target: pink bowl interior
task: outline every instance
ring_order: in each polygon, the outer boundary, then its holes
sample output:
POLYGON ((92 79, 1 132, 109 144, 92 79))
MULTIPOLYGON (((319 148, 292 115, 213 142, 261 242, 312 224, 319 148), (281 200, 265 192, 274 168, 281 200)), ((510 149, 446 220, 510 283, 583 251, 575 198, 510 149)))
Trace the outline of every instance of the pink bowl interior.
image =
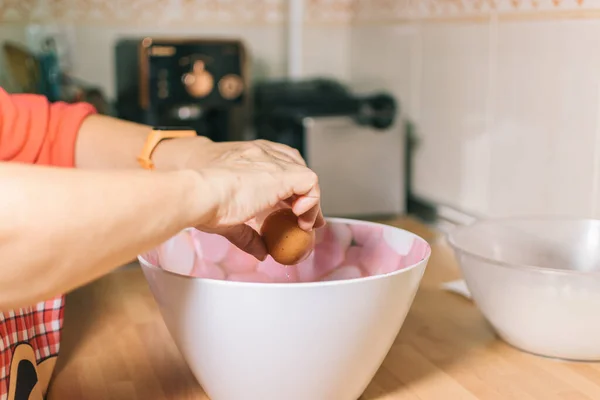
POLYGON ((153 250, 141 255, 144 260, 153 265, 181 275, 202 278, 244 282, 275 283, 312 282, 352 279, 389 273, 412 266, 426 258, 431 251, 427 242, 421 238, 408 232, 393 227, 370 223, 336 220, 328 222, 326 226, 316 231, 316 243, 314 251, 305 261, 293 266, 285 266, 276 262, 270 257, 261 262, 234 246, 226 239, 218 235, 205 233, 194 229, 185 230, 153 250))

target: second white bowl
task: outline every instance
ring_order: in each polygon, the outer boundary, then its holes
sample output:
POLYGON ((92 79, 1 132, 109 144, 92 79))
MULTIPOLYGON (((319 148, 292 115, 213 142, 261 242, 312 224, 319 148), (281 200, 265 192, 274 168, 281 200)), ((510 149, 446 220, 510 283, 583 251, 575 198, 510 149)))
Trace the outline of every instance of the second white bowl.
POLYGON ((600 360, 600 258, 600 221, 577 219, 507 219, 480 221, 470 226, 459 228, 450 234, 449 241, 455 250, 466 282, 476 304, 501 338, 510 344, 522 350, 544 356, 575 360, 600 360))

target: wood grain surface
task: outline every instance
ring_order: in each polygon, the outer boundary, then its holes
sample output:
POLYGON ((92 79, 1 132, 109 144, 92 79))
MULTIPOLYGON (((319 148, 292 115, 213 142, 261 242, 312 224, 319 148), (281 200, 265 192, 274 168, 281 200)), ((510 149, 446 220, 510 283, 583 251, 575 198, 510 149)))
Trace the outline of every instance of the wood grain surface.
MULTIPOLYGON (((402 329, 381 368, 360 400, 389 400, 520 399, 565 400, 600 399, 600 364, 565 362, 542 358, 518 351, 498 340, 479 312, 470 301, 438 289, 439 283, 459 277, 452 252, 443 241, 427 228, 412 219, 398 219, 389 223, 418 233, 433 244, 433 254, 419 291, 402 329)), ((72 293, 67 298, 63 343, 54 379, 49 394, 49 400, 89 399, 116 400, 208 399, 186 365, 170 338, 139 267, 118 271, 72 293)))

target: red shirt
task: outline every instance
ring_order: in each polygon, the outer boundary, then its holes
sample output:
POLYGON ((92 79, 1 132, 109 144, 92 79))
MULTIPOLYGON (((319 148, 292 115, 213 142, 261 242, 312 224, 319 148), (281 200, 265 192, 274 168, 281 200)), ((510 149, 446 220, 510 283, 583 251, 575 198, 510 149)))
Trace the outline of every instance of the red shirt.
MULTIPOLYGON (((79 129, 84 119, 96 111, 88 103, 68 104, 60 102, 50 104, 44 96, 26 94, 10 95, 0 87, 0 162, 12 161, 16 162, 74 168, 76 141, 79 129)), ((64 309, 64 295, 38 304, 16 310, 0 313, 0 400, 41 400, 45 397, 59 351, 64 309)))

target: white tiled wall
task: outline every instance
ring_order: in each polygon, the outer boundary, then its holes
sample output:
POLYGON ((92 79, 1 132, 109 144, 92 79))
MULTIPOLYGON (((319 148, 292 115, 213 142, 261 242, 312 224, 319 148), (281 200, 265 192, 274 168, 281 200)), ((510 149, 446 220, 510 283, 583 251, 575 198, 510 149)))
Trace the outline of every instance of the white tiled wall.
POLYGON ((420 142, 415 161, 414 183, 419 194, 440 201, 451 199, 467 208, 481 210, 487 200, 487 175, 489 156, 481 153, 489 141, 486 129, 488 101, 488 73, 489 61, 488 30, 486 25, 469 23, 459 26, 444 24, 421 25, 420 80, 416 88, 419 92, 419 117, 416 121, 420 142), (467 185, 468 181, 478 182, 473 186, 467 185), (437 177, 433 183, 430 177, 437 177))
POLYGON ((598 136, 600 65, 600 20, 570 21, 555 20, 542 22, 502 22, 498 23, 497 56, 493 112, 495 120, 492 128, 491 210, 500 213, 507 213, 514 209, 530 212, 571 213, 600 216, 595 205, 600 199, 594 189, 600 178, 595 170, 595 160, 600 155, 596 137, 598 136))
POLYGON ((415 122, 420 142, 416 152, 414 182, 416 194, 477 213, 499 216, 526 214, 600 216, 600 2, 595 0, 549 1, 457 1, 397 2, 394 10, 386 11, 384 1, 360 2, 365 10, 356 17, 351 50, 352 60, 363 60, 361 65, 351 65, 352 80, 392 87, 404 105, 404 117, 415 122), (362 59, 357 53, 368 55, 362 59))

